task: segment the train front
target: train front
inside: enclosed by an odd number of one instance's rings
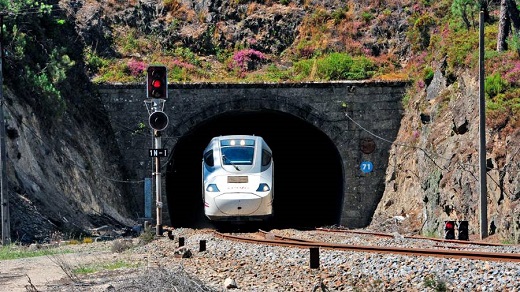
[[[214,138],[204,152],[203,165],[203,186],[205,215],[212,221],[264,221],[273,215],[273,167],[272,152],[265,142],[261,137],[236,135],[237,136],[225,136]]]

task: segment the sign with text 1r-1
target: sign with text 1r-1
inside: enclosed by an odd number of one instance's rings
[[[149,157],[167,157],[168,155],[168,150],[166,149],[149,149]]]

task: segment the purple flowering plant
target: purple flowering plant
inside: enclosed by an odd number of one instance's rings
[[[248,71],[254,70],[259,64],[267,59],[265,55],[261,52],[253,49],[246,49],[236,52],[232,57],[232,61],[229,65],[229,69],[233,70],[238,69],[239,75],[242,76]]]
[[[130,71],[131,75],[137,77],[141,75],[146,69],[147,68],[147,64],[145,62],[136,60],[135,59],[131,59],[127,64]]]

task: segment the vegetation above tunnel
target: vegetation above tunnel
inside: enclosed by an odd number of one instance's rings
[[[166,0],[155,3],[108,1],[104,4],[93,1],[78,4],[73,1],[41,1],[25,0],[16,2],[0,0],[0,8],[8,12],[5,21],[6,77],[8,85],[32,97],[35,105],[57,113],[63,112],[67,103],[64,97],[77,95],[79,81],[85,75],[95,82],[144,82],[146,66],[158,63],[168,66],[170,82],[254,82],[317,81],[356,79],[412,80],[415,85],[408,96],[420,93],[429,85],[436,70],[440,69],[449,82],[456,83],[461,70],[477,76],[478,65],[478,14],[480,9],[486,10],[486,91],[491,117],[512,116],[506,123],[517,126],[520,108],[520,57],[519,26],[514,17],[509,17],[513,30],[510,35],[499,34],[499,28],[504,18],[500,13],[500,1],[468,0],[418,1],[370,1],[363,3],[330,0],[316,2],[311,0],[225,1],[218,7],[213,3],[195,3],[192,7],[180,0]],[[509,16],[519,14],[516,6],[508,5]],[[497,42],[503,45],[497,52]]]

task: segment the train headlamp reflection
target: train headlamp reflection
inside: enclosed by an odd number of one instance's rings
[[[266,183],[261,183],[256,191],[259,192],[266,192],[270,190],[269,184],[268,186]]]
[[[211,192],[219,192],[219,190],[216,184],[210,184],[206,187],[206,191]]]

